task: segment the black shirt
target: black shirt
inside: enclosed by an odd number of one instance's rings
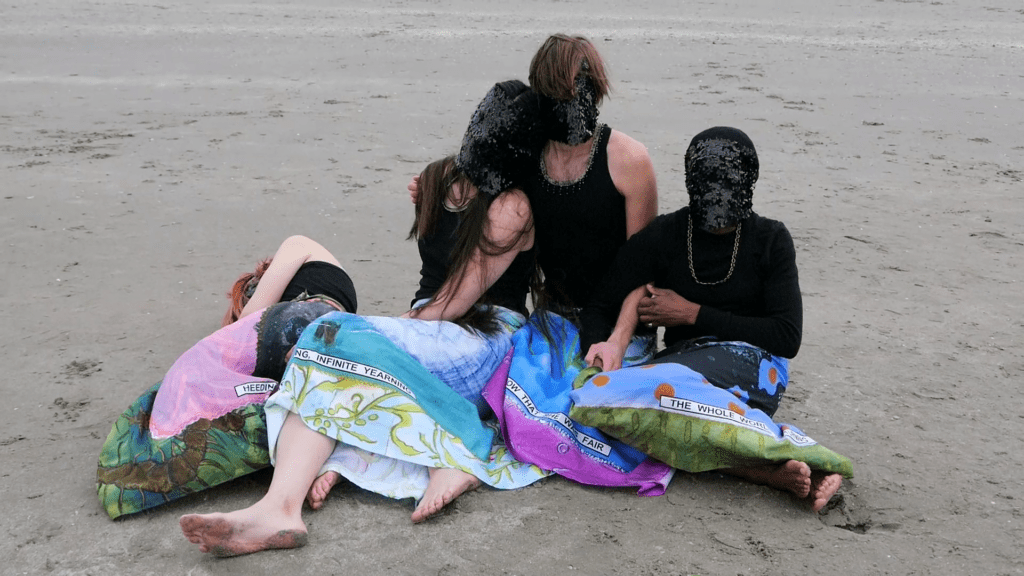
[[[537,259],[544,276],[545,289],[555,308],[572,308],[584,306],[601,280],[618,250],[626,241],[625,199],[615,186],[609,173],[607,148],[611,132],[610,127],[602,126],[593,144],[592,153],[587,170],[581,178],[573,183],[554,183],[548,180],[539,163],[536,170],[528,176],[524,189],[529,199],[534,220],[536,233]]]
[[[343,269],[331,263],[320,261],[314,261],[302,264],[287,286],[280,300],[282,302],[292,301],[304,292],[309,295],[322,295],[330,297],[340,303],[348,313],[357,313],[357,301],[355,288],[351,279]]]
[[[802,305],[793,240],[783,223],[753,214],[742,222],[739,249],[733,274],[726,283],[710,286],[701,285],[694,281],[688,264],[687,235],[689,206],[678,211],[658,217],[624,245],[583,314],[582,350],[587,350],[591,344],[606,340],[614,327],[623,299],[635,288],[648,283],[660,288],[668,288],[701,307],[695,324],[665,328],[665,344],[669,346],[679,341],[708,336],[727,341],[743,341],[762,348],[774,355],[791,358],[798,353],[802,334]],[[715,235],[693,227],[693,265],[698,279],[704,282],[714,282],[727,277],[736,234]]]
[[[421,269],[420,285],[411,304],[419,300],[433,297],[443,285],[448,276],[451,253],[456,243],[461,214],[443,210],[439,216],[436,229],[429,237],[418,239],[418,246],[422,264]],[[485,304],[499,305],[528,316],[526,301],[534,265],[533,248],[519,253],[503,274],[487,291],[479,301]]]

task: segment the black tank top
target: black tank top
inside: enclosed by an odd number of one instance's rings
[[[347,273],[341,268],[331,263],[320,261],[306,262],[298,269],[286,288],[281,298],[282,302],[292,301],[304,292],[309,295],[322,295],[330,297],[340,303],[349,313],[356,313],[357,309],[356,291],[352,281]]]
[[[418,239],[418,247],[422,263],[420,285],[412,302],[433,297],[442,286],[448,275],[448,267],[451,253],[456,243],[460,218],[460,214],[442,210],[435,231],[431,236]],[[533,248],[519,253],[506,271],[487,291],[479,302],[503,306],[527,316],[526,299],[534,262]]]
[[[588,169],[578,181],[561,183],[550,180],[545,172],[542,159],[535,171],[528,176],[525,192],[529,198],[535,224],[537,257],[544,279],[545,289],[555,308],[575,308],[584,306],[610,266],[619,248],[626,240],[625,200],[615,187],[609,171],[607,147],[611,132],[609,127],[602,125],[592,150]]]

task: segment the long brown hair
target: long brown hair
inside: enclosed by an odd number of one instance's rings
[[[229,301],[229,307],[222,321],[222,327],[233,323],[237,321],[245,305],[250,299],[257,284],[272,262],[272,258],[267,258],[258,262],[254,271],[245,273],[240,276],[233,285],[227,294]]]
[[[513,250],[527,233],[532,231],[533,221],[506,243],[495,243],[488,235],[490,205],[502,194],[492,195],[479,192],[471,199],[465,200],[455,244],[451,252],[444,286],[430,298],[430,303],[447,297],[458,292],[465,278],[466,270],[478,248],[486,256],[494,257]],[[426,238],[433,234],[453,184],[458,183],[463,191],[473,185],[465,175],[455,167],[455,155],[430,163],[419,176],[416,206],[416,217],[409,235],[410,239]],[[493,314],[486,310],[482,311],[473,306],[469,310],[452,322],[487,333],[494,333],[499,329]],[[481,270],[482,276],[487,270]]]
[[[596,105],[600,105],[604,98],[610,92],[610,85],[601,56],[591,42],[585,36],[571,36],[564,34],[554,34],[545,40],[532,59],[529,70],[529,81],[532,88],[540,94],[558,100],[571,100],[575,95],[575,82],[577,74],[583,71],[592,79],[597,93]]]
[[[430,163],[421,173],[418,180],[418,192],[415,207],[415,218],[407,239],[416,239],[429,237],[435,232],[449,192],[454,184],[458,184],[463,191],[473,184],[463,173],[455,168],[455,156],[451,155],[444,158]]]

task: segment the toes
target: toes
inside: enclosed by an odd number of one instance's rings
[[[816,480],[813,491],[812,498],[812,511],[817,512],[824,508],[841,486],[842,482],[842,477],[837,474],[831,474]]]
[[[438,512],[444,505],[444,498],[440,498],[430,501],[425,501],[421,502],[419,507],[413,513],[412,518],[413,522],[418,523],[424,521]]]
[[[788,460],[784,466],[786,471],[790,473],[798,476],[810,478],[811,472],[809,465],[802,461]]]

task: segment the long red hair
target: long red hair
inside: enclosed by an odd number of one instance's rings
[[[252,272],[248,272],[241,275],[236,281],[227,295],[229,299],[229,307],[222,321],[222,326],[226,326],[237,321],[242,311],[254,292],[256,286],[272,262],[272,258],[267,258],[257,263],[256,269]]]

